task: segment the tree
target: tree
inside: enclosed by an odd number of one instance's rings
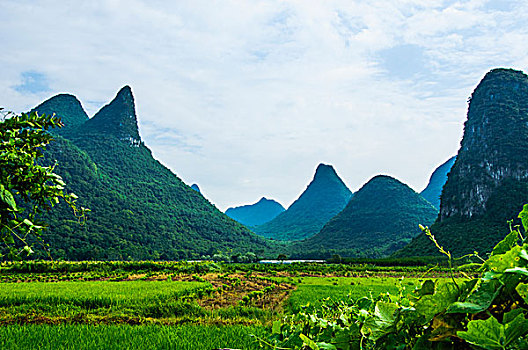
[[[65,184],[61,177],[53,172],[56,165],[50,166],[39,165],[39,159],[43,156],[42,151],[53,139],[52,135],[47,132],[49,128],[62,127],[61,119],[53,115],[40,115],[35,112],[28,114],[15,115],[10,112],[6,113],[0,108],[0,247],[0,258],[17,259],[30,255],[33,251],[32,246],[38,242],[44,245],[41,234],[46,225],[37,221],[38,214],[45,210],[49,210],[62,199],[73,209],[74,215],[83,220],[87,209],[83,208],[77,209],[75,202],[77,195],[65,192]]]

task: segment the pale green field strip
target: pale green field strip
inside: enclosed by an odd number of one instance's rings
[[[165,349],[178,350],[208,350],[220,348],[247,349],[260,349],[251,334],[266,338],[266,329],[262,327],[232,326],[133,326],[123,325],[119,326],[62,325],[55,326],[43,325],[15,325],[11,326],[0,326],[0,349],[5,350],[25,349],[54,350],[71,349],[80,350],[91,349],[119,350],[132,349],[154,349],[161,350]]]
[[[302,277],[297,280],[298,284],[297,289],[293,291],[287,302],[287,308],[292,312],[298,312],[302,306],[309,304],[315,306],[320,305],[323,298],[329,298],[334,301],[342,300],[346,298],[355,299],[371,295],[376,296],[383,293],[388,293],[392,295],[397,295],[399,289],[400,283],[405,287],[406,291],[411,292],[424,279],[410,278],[394,278],[390,277],[386,278],[373,277],[369,278],[351,277]]]
[[[89,281],[85,282],[50,282],[8,283],[2,283],[0,291],[0,303],[5,304],[6,302],[19,300],[36,301],[56,300],[58,299],[65,300],[90,299],[105,298],[116,303],[124,302],[133,299],[148,299],[163,296],[178,296],[180,293],[201,287],[205,287],[207,283],[200,282],[162,281],[129,281],[117,282],[95,281]]]
[[[148,299],[161,298],[159,299],[173,298],[177,299],[183,293],[207,286],[207,283],[200,282],[162,281],[129,281],[117,282],[95,281],[81,282],[54,282],[50,283],[40,282],[18,283],[2,283],[0,290],[0,306],[10,306],[15,304],[34,303],[54,304],[65,303],[83,303],[87,301],[96,301],[100,305],[119,305]]]

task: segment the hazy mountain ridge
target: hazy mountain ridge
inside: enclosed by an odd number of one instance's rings
[[[344,208],[352,196],[352,192],[349,190],[331,165],[320,164],[317,168],[313,179],[306,189],[292,205],[285,211],[272,220],[262,225],[255,227],[254,231],[262,236],[279,240],[299,240],[316,234],[324,225],[329,220]]]
[[[447,176],[453,165],[456,159],[456,156],[453,156],[435,169],[430,178],[429,182],[427,186],[420,194],[436,208],[439,209],[440,207],[440,198],[442,191],[442,189],[447,180]]]
[[[237,221],[249,227],[260,225],[270,221],[286,210],[281,204],[273,200],[262,197],[257,203],[237,207],[229,208],[225,211],[225,214]]]

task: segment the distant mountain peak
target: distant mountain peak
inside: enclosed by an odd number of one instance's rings
[[[125,98],[133,98],[132,94],[132,90],[130,86],[129,85],[125,85],[119,90],[116,96],[117,97],[122,96]]]
[[[245,225],[250,227],[263,224],[275,218],[276,216],[285,211],[284,207],[279,203],[273,200],[262,197],[258,202],[254,204],[241,206],[227,209],[225,213],[233,219]]]
[[[88,132],[94,132],[113,135],[117,137],[122,141],[129,142],[131,146],[138,147],[141,143],[141,139],[139,133],[134,99],[131,88],[126,85],[120,89],[116,96],[110,103],[106,105],[90,119],[86,126]]]
[[[446,183],[448,174],[452,167],[456,159],[456,156],[453,156],[435,169],[430,178],[427,186],[420,194],[429,202],[438,209],[440,208],[440,198],[444,184]]]
[[[319,164],[316,169],[313,179],[302,194],[292,204],[288,209],[269,222],[255,228],[255,232],[266,237],[282,240],[297,240],[312,236],[318,232],[324,225],[329,220],[339,212],[346,206],[352,195],[352,193],[339,177],[334,169],[331,165]]]
[[[197,184],[193,184],[189,187],[192,187],[190,188],[198,192],[199,193],[201,193],[199,186]]]
[[[72,129],[86,122],[89,118],[82,106],[80,101],[73,95],[69,94],[59,94],[52,97],[42,103],[33,109],[31,111],[36,111],[40,114],[55,115],[61,118],[64,127],[60,129],[54,129],[53,132],[61,134],[66,130]]]
[[[323,249],[349,250],[344,254],[351,254],[351,256],[366,256],[375,257],[384,256],[400,248],[413,237],[420,233],[419,224],[429,225],[435,220],[437,213],[433,206],[408,186],[400,181],[388,175],[378,175],[372,178],[357,191],[344,209],[329,221],[317,234],[298,244],[296,253],[300,256],[311,250]],[[317,254],[322,254],[320,250]]]
[[[335,177],[339,178],[335,170],[332,165],[329,165],[321,163],[317,166],[315,173],[314,178],[329,177]]]

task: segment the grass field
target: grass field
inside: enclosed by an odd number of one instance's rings
[[[137,280],[120,282],[94,281],[76,282],[72,281],[47,283],[43,282],[15,283],[3,283],[0,292],[0,306],[17,305],[28,303],[41,303],[53,305],[68,303],[79,305],[90,304],[96,306],[112,306],[142,302],[147,299],[160,298],[177,298],[186,292],[201,287],[205,287],[208,283],[191,281],[145,281]]]
[[[23,326],[15,325],[0,327],[0,348],[4,350],[34,349],[49,350],[74,349],[78,350],[93,349],[119,350],[128,349],[148,349],[209,350],[222,348],[247,349],[260,349],[250,334],[265,337],[267,331],[262,327],[232,326],[202,326],[198,325],[168,326],[161,326],[95,325],[60,325],[56,326],[42,325],[29,325]]]
[[[296,266],[294,271],[276,270],[272,267],[259,267],[264,271],[248,271],[244,264],[238,272],[231,264],[223,271],[207,272],[206,265],[197,265],[203,272],[197,272],[192,264],[177,266],[190,272],[179,271],[176,275],[172,269],[146,270],[144,265],[138,265],[143,271],[131,272],[119,269],[103,273],[87,263],[88,270],[69,273],[57,271],[36,272],[32,267],[31,272],[17,272],[10,268],[0,272],[0,318],[0,349],[214,349],[218,348],[259,349],[258,343],[249,334],[257,334],[262,340],[267,338],[273,321],[291,313],[296,313],[307,303],[316,308],[324,297],[334,301],[384,293],[397,294],[401,284],[408,293],[419,284],[419,279],[390,277],[391,271],[369,272],[368,277],[344,277],[340,268],[330,273],[331,266],[321,265],[321,271],[317,272],[317,266],[307,265],[305,273],[302,266]],[[60,268],[71,268],[63,263]],[[79,263],[71,266],[79,269]],[[110,263],[105,269],[113,268]]]
[[[347,298],[357,299],[363,296],[371,294],[375,296],[384,293],[397,294],[399,289],[400,283],[408,290],[412,290],[417,285],[419,280],[414,278],[410,279],[388,278],[380,278],[374,277],[368,278],[346,277],[304,277],[293,292],[287,302],[287,307],[288,311],[293,312],[299,311],[300,307],[309,304],[316,307],[319,305],[322,298],[329,298],[335,301]]]

